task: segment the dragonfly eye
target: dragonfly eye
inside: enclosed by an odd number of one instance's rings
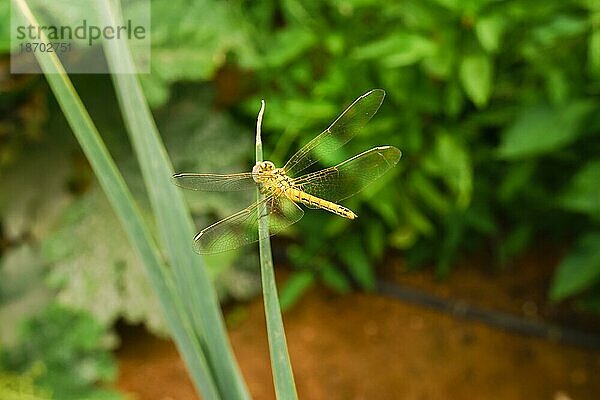
[[[270,171],[274,169],[275,169],[275,167],[273,163],[269,161],[258,162],[252,169],[253,174],[258,174],[266,171]]]
[[[275,167],[273,163],[269,161],[258,162],[253,168],[252,171],[253,177],[256,182],[258,182],[262,179],[259,178],[261,174],[275,169]]]

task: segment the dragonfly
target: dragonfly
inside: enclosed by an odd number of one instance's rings
[[[267,217],[269,236],[279,234],[303,217],[304,212],[300,205],[313,209],[321,209],[351,220],[357,218],[355,212],[337,203],[356,194],[396,165],[401,157],[401,151],[394,146],[379,146],[363,152],[337,165],[314,172],[299,175],[327,155],[334,152],[351,140],[378,111],[385,96],[385,90],[375,89],[362,95],[340,114],[330,126],[300,149],[279,169],[270,161],[257,162],[251,172],[226,174],[178,173],[172,176],[173,182],[181,188],[199,191],[242,191],[259,189],[261,196],[254,204],[201,230],[194,238],[194,250],[200,254],[213,254],[235,249],[259,241],[258,225],[261,218]]]

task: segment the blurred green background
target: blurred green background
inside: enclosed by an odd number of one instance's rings
[[[552,301],[574,298],[578,306],[600,312],[600,0],[505,0],[415,0],[385,3],[367,0],[310,1],[216,1],[152,0],[152,74],[139,76],[176,171],[235,172],[249,170],[253,163],[253,127],[261,98],[267,101],[263,132],[265,156],[280,166],[298,148],[324,129],[349,103],[372,87],[388,91],[383,106],[364,131],[323,166],[335,163],[376,145],[394,145],[403,151],[401,162],[378,182],[345,203],[361,217],[352,222],[311,211],[276,245],[296,270],[281,289],[282,303],[289,307],[316,281],[343,293],[355,288],[374,289],[376,279],[375,268],[389,255],[403,257],[411,268],[432,267],[440,279],[449,275],[458,259],[484,253],[490,270],[500,269],[536,242],[566,249],[564,258],[557,260],[548,298]],[[144,324],[152,332],[165,333],[165,325],[143,272],[42,76],[9,75],[10,42],[0,36],[0,345],[3,350],[0,396],[19,380],[30,383],[33,398],[46,398],[49,386],[60,399],[120,398],[116,392],[99,390],[92,383],[114,379],[114,360],[109,352],[116,340],[110,329],[118,319]],[[122,123],[108,76],[73,76],[75,85],[139,202],[148,210],[141,178]],[[208,259],[222,297],[242,300],[255,297],[260,282],[254,248]],[[211,193],[188,195],[199,228],[244,207],[245,198]],[[0,3],[0,23],[4,33],[10,21],[9,2]],[[66,341],[65,353],[53,354],[49,342]],[[61,326],[78,326],[66,337],[60,334]],[[48,324],[53,330],[32,329],[37,324]]]

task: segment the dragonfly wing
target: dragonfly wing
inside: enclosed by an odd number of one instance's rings
[[[381,89],[376,89],[368,92],[356,99],[327,129],[312,140],[290,158],[283,168],[288,176],[293,176],[315,163],[321,155],[335,150],[347,143],[373,116],[377,111],[383,101],[385,95],[385,91]]]
[[[400,150],[392,146],[383,146],[371,149],[355,156],[335,166],[299,177],[292,182],[297,188],[320,198],[334,202],[340,201],[355,194],[380,177],[397,163],[401,156]]]
[[[224,174],[226,175],[214,174],[179,173],[172,176],[173,183],[182,188],[201,191],[241,191],[245,190],[256,189],[256,184],[251,173]]]
[[[286,197],[271,195],[245,209],[202,230],[194,239],[194,250],[200,254],[209,254],[218,253],[238,248],[255,242],[259,240],[258,225],[261,217],[268,217],[269,235],[276,235],[300,219],[304,213],[298,205]]]

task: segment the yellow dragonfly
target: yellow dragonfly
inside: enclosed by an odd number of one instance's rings
[[[319,208],[349,219],[354,219],[358,216],[351,210],[336,203],[355,194],[381,176],[398,162],[402,152],[393,146],[376,147],[359,154],[333,167],[295,177],[319,160],[322,156],[335,151],[348,142],[377,112],[385,96],[385,90],[374,89],[357,98],[329,127],[294,154],[282,168],[276,168],[271,161],[258,162],[253,168],[252,172],[228,174],[177,173],[172,178],[174,183],[183,188],[202,191],[239,191],[259,188],[263,196],[261,200],[238,212],[209,226],[198,233],[194,239],[194,250],[201,254],[211,254],[235,249],[259,240],[258,226],[260,218],[268,216],[269,235],[278,234],[302,218],[304,212],[299,204],[312,208]]]

